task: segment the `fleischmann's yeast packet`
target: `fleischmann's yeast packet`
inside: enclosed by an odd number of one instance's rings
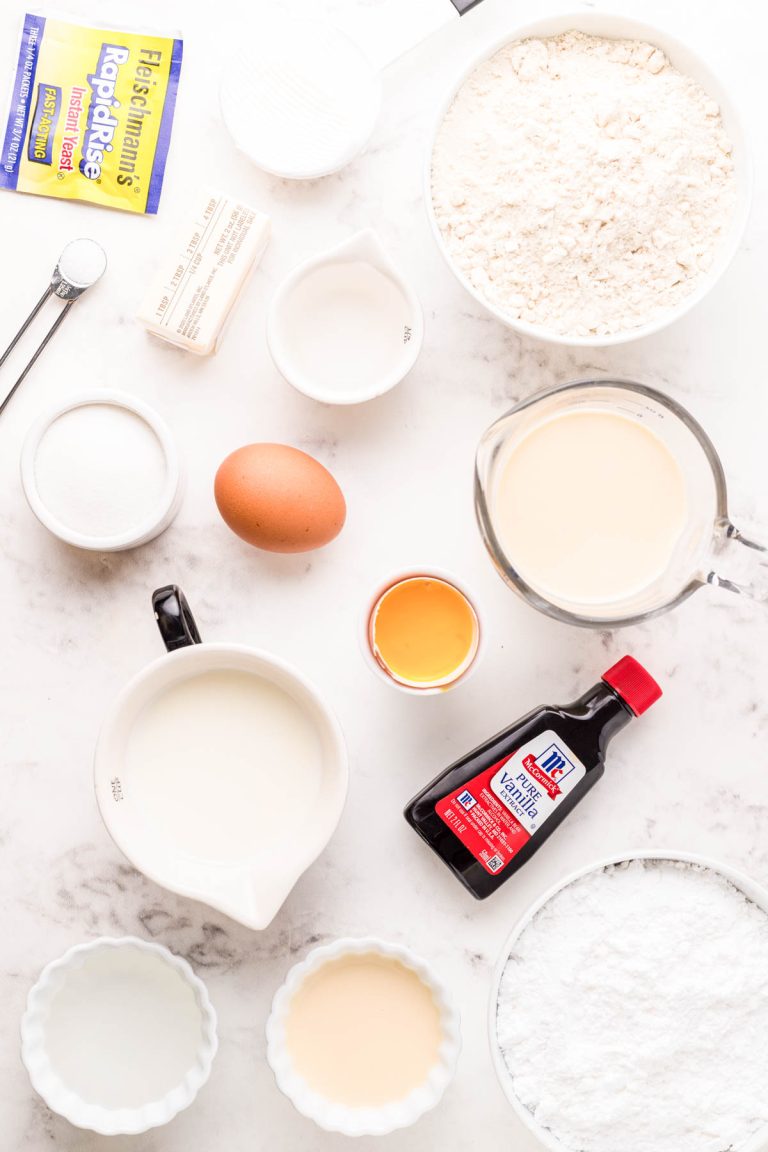
[[[23,18],[20,49],[0,158],[0,187],[38,195],[85,201],[134,212],[153,214],[157,212],[169,144],[182,57],[181,39],[133,30],[99,29],[55,17],[27,13]]]

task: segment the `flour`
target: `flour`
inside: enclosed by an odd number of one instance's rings
[[[735,183],[730,144],[716,104],[696,82],[674,69],[659,49],[639,41],[605,39],[573,31],[552,38],[514,41],[479,66],[461,87],[438,132],[432,159],[432,191],[435,216],[450,257],[482,297],[510,316],[567,335],[604,335],[639,327],[679,305],[704,279],[728,231],[735,206]]]
[[[722,1152],[740,1148],[768,1119],[768,916],[729,882],[710,870],[671,861],[637,861],[588,874],[557,893],[524,929],[509,958],[501,982],[497,1015],[498,1041],[518,1098],[566,1148],[575,1152]]]

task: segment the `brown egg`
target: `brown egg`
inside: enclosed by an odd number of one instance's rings
[[[214,492],[219,511],[231,530],[250,544],[267,551],[289,553],[309,551],[326,545],[338,535],[345,521],[346,509],[344,497],[336,481],[326,468],[311,456],[291,446],[272,443],[260,443],[241,447],[224,460],[216,474]]]

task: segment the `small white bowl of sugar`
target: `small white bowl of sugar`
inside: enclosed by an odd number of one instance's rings
[[[61,403],[41,417],[28,432],[21,454],[21,480],[27,500],[37,519],[56,536],[72,546],[91,551],[119,551],[145,544],[166,529],[175,517],[183,497],[184,475],[171,430],[154,410],[139,399],[115,390],[93,390]]]

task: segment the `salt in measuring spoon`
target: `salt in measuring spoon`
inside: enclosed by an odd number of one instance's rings
[[[1,368],[48,299],[54,295],[67,302],[0,405],[0,416],[67,315],[72,305],[84,292],[101,278],[107,266],[106,254],[97,242],[88,238],[78,238],[68,243],[61,254],[46,289],[1,356],[0,363]]]

